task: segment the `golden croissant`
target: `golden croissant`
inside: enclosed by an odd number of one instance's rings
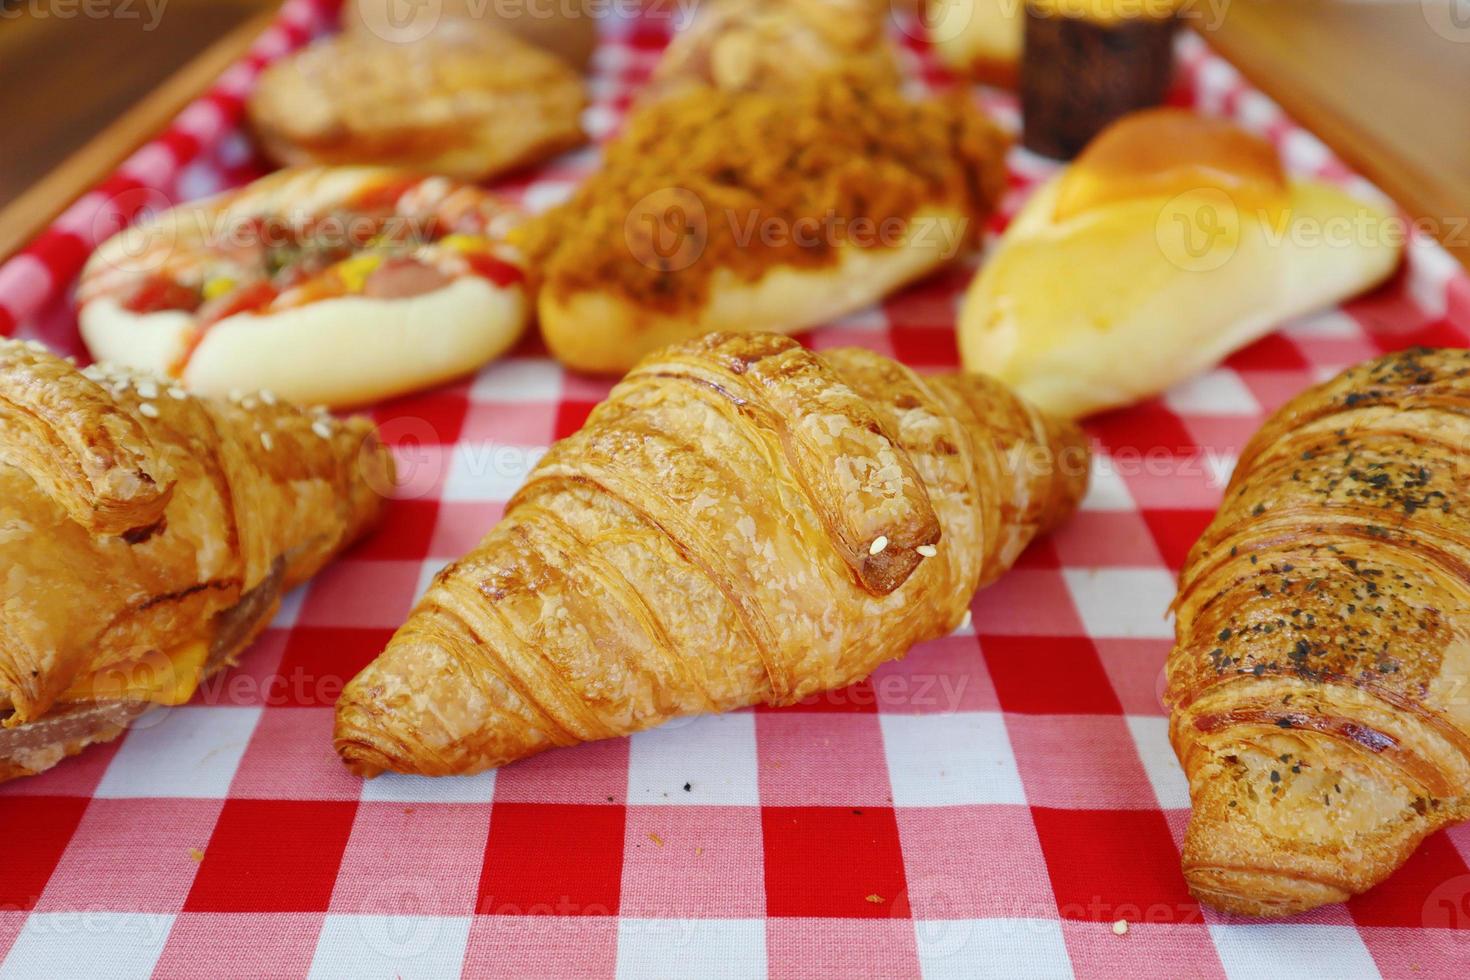
[[[1470,430],[1470,351],[1418,349],[1368,362],[1300,395],[1271,418],[1244,450],[1219,514],[1188,557],[1176,602],[1178,643],[1169,657],[1167,693],[1172,743],[1188,778],[1194,809],[1183,846],[1183,869],[1194,895],[1218,909],[1252,915],[1282,915],[1349,898],[1392,874],[1427,834],[1470,816]]]
[[[642,361],[593,412],[583,430],[554,445],[507,507],[505,519],[468,555],[443,570],[386,650],[347,686],[338,704],[334,743],[347,765],[362,776],[390,770],[433,775],[473,773],[551,748],[629,734],[681,715],[795,701],[860,679],[918,642],[945,634],[962,622],[973,590],[1001,574],[1031,538],[1070,514],[1086,485],[1087,448],[1076,426],[1047,419],[993,380],[975,376],[921,377],[898,363],[862,349],[810,352],[791,339],[769,334],[715,334],[666,349]]]
[[[270,620],[284,591],[309,577],[380,518],[392,479],[392,461],[365,418],[340,422],[278,403],[269,393],[209,403],[157,379],[98,366],[81,371],[37,345],[0,340],[0,715],[0,781],[41,772],[91,743],[111,740],[151,705],[186,702],[204,676],[230,662]]]

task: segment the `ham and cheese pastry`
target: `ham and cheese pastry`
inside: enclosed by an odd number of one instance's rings
[[[229,663],[270,620],[283,593],[311,576],[378,521],[393,480],[393,462],[365,418],[337,419],[288,406],[266,392],[232,401],[197,400],[166,380],[100,365],[81,371],[37,345],[0,340],[0,601],[0,781],[41,772],[91,743],[110,740],[152,705],[185,703],[205,676]]]
[[[606,147],[604,166],[567,201],[519,230],[529,259],[543,279],[538,308],[542,333],[553,354],[573,369],[620,373],[660,346],[715,330],[795,332],[856,310],[941,266],[976,240],[1004,185],[1004,136],[962,93],[927,101],[913,101],[886,84],[836,71],[787,92],[729,92],[701,88],[644,105],[631,114],[625,132]]]
[[[709,0],[701,5],[692,23],[673,37],[655,69],[644,97],[661,97],[703,86],[730,91],[781,91],[803,84],[817,74],[841,70],[896,84],[898,77],[896,62],[885,29],[885,7],[870,0]]]
[[[367,30],[324,38],[264,70],[248,103],[250,121],[266,154],[284,165],[374,164],[400,166],[470,181],[483,180],[545,160],[586,141],[580,119],[586,102],[582,78],[560,59],[507,33],[477,22],[447,19],[426,35],[409,40],[386,40]]]
[[[1074,424],[1049,420],[992,379],[962,375],[924,376],[867,349],[808,350],[792,339],[775,335],[717,334],[682,343],[645,359],[591,414],[584,429],[554,445],[507,507],[504,518],[469,555],[443,569],[386,650],[345,688],[337,707],[336,749],[353,772],[369,777],[386,769],[428,775],[468,774],[560,746],[630,734],[683,715],[763,704],[790,705],[816,692],[852,684],[922,640],[947,634],[964,621],[973,591],[1002,575],[1031,540],[1069,516],[1084,491],[1089,469],[1086,439]]]
[[[366,403],[428,386],[471,372],[513,345],[530,317],[520,258],[502,239],[519,216],[498,199],[473,186],[388,168],[349,167],[286,170],[208,200],[172,209],[103,243],[84,268],[78,290],[80,331],[94,357],[166,376],[206,396],[263,387],[294,401],[341,406]]]
[[[1018,214],[969,288],[959,316],[960,347],[965,369],[996,375],[1049,412],[1076,417],[1149,398],[1213,365],[1293,317],[1339,302],[1384,281],[1400,261],[1402,241],[1389,214],[1328,184],[1287,178],[1272,146],[1225,121],[1175,109],[1157,109],[1126,117],[1101,134],[1067,170],[1041,187]]]

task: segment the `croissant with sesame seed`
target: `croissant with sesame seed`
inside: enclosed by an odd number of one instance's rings
[[[1030,539],[1064,519],[1079,501],[1088,473],[1087,446],[1075,425],[1049,420],[991,378],[951,375],[923,377],[880,355],[856,348],[812,353],[795,341],[772,334],[713,334],[654,353],[634,368],[576,434],[554,445],[507,506],[505,519],[470,554],[444,569],[384,652],[346,687],[337,707],[335,747],[352,771],[369,777],[385,770],[432,775],[473,773],[551,748],[629,734],[678,716],[758,704],[785,704],[859,680],[920,641],[946,634],[962,622],[973,590],[1002,574]]]
[[[0,781],[41,772],[92,743],[111,740],[152,705],[186,702],[205,675],[229,663],[270,620],[284,592],[312,575],[377,521],[392,483],[392,461],[367,419],[335,420],[288,406],[266,392],[237,400],[208,402],[154,377],[98,366],[80,370],[36,344],[0,340]]]
[[[1225,911],[1275,917],[1346,899],[1379,883],[1396,869],[1428,834],[1470,816],[1470,466],[1470,351],[1417,349],[1367,362],[1307,391],[1276,413],[1246,446],[1218,515],[1186,560],[1176,601],[1177,642],[1167,664],[1171,740],[1188,779],[1193,810],[1183,847],[1183,871],[1196,898]]]

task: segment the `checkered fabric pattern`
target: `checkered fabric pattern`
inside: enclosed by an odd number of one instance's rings
[[[191,705],[153,713],[124,737],[33,779],[0,786],[0,975],[329,976],[905,977],[1099,977],[1464,976],[1470,957],[1470,826],[1431,837],[1393,879],[1363,898],[1276,924],[1235,920],[1200,908],[1187,893],[1177,865],[1189,797],[1169,744],[1159,696],[1172,627],[1164,615],[1183,556],[1210,518],[1239,449],[1266,415],[1299,390],[1357,360],[1415,343],[1463,345],[1470,330],[1470,279],[1434,244],[1415,239],[1405,273],[1375,294],[1297,322],[1158,400],[1091,422],[1098,458],[1092,487],[1077,517],[972,603],[973,624],[848,687],[791,708],[688,719],[628,738],[560,751],[474,778],[354,780],[330,750],[332,706],[342,684],[382,648],[436,569],[479,539],[545,446],[577,428],[610,383],[565,373],[533,340],[472,380],[382,407],[376,413],[405,477],[386,528],[295,594],[240,667],[210,682]],[[91,246],[138,210],[236,184],[262,169],[240,127],[241,101],[259,67],[327,27],[335,12],[321,0],[289,0],[276,26],[220,82],[0,272],[0,327],[77,352],[69,286]],[[927,370],[955,368],[954,313],[973,261],[806,337],[812,345],[864,344]],[[1372,190],[1194,37],[1183,38],[1178,102],[1237,119],[1276,143],[1291,169]],[[665,43],[668,24],[647,17],[610,21],[596,61],[589,129],[609,133]],[[534,207],[559,199],[596,161],[592,151],[559,160],[510,188]],[[1006,215],[1053,166],[1016,151]],[[947,85],[919,41],[899,30],[919,84]],[[981,96],[1002,121],[1017,120],[1009,96]]]

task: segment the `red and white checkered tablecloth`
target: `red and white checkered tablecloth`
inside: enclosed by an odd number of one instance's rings
[[[386,528],[295,594],[240,667],[210,682],[190,706],[155,712],[120,740],[0,792],[0,975],[404,976],[831,977],[879,976],[1464,977],[1470,967],[1470,825],[1430,838],[1392,880],[1363,898],[1276,924],[1236,920],[1203,910],[1187,895],[1177,862],[1189,802],[1159,700],[1175,575],[1188,548],[1210,518],[1237,452],[1265,415],[1303,387],[1363,358],[1415,343],[1462,345],[1470,334],[1470,278],[1435,244],[1415,239],[1405,274],[1372,295],[1294,323],[1157,401],[1092,421],[1098,460],[1092,488],[1077,517],[973,602],[973,627],[921,647],[862,683],[792,708],[703,717],[460,779],[350,778],[330,750],[331,707],[343,683],[382,648],[436,568],[475,544],[546,444],[576,429],[610,383],[565,373],[533,340],[474,379],[377,410],[405,479]],[[335,15],[328,0],[289,0],[276,26],[211,90],[0,272],[0,327],[78,352],[69,287],[88,250],[131,212],[240,183],[262,169],[240,127],[241,99],[261,66],[325,28]],[[955,367],[954,314],[973,262],[806,337],[815,347],[860,343],[929,370]],[[1193,36],[1183,38],[1181,103],[1232,117],[1273,140],[1293,171],[1367,186]],[[609,20],[595,63],[590,129],[605,136],[666,41],[667,21]],[[596,163],[591,151],[561,159],[511,188],[535,207],[554,201]],[[1017,151],[1007,215],[1052,167]],[[905,38],[916,78],[944,85],[919,41]],[[981,96],[1002,120],[1016,121],[1008,95]]]

